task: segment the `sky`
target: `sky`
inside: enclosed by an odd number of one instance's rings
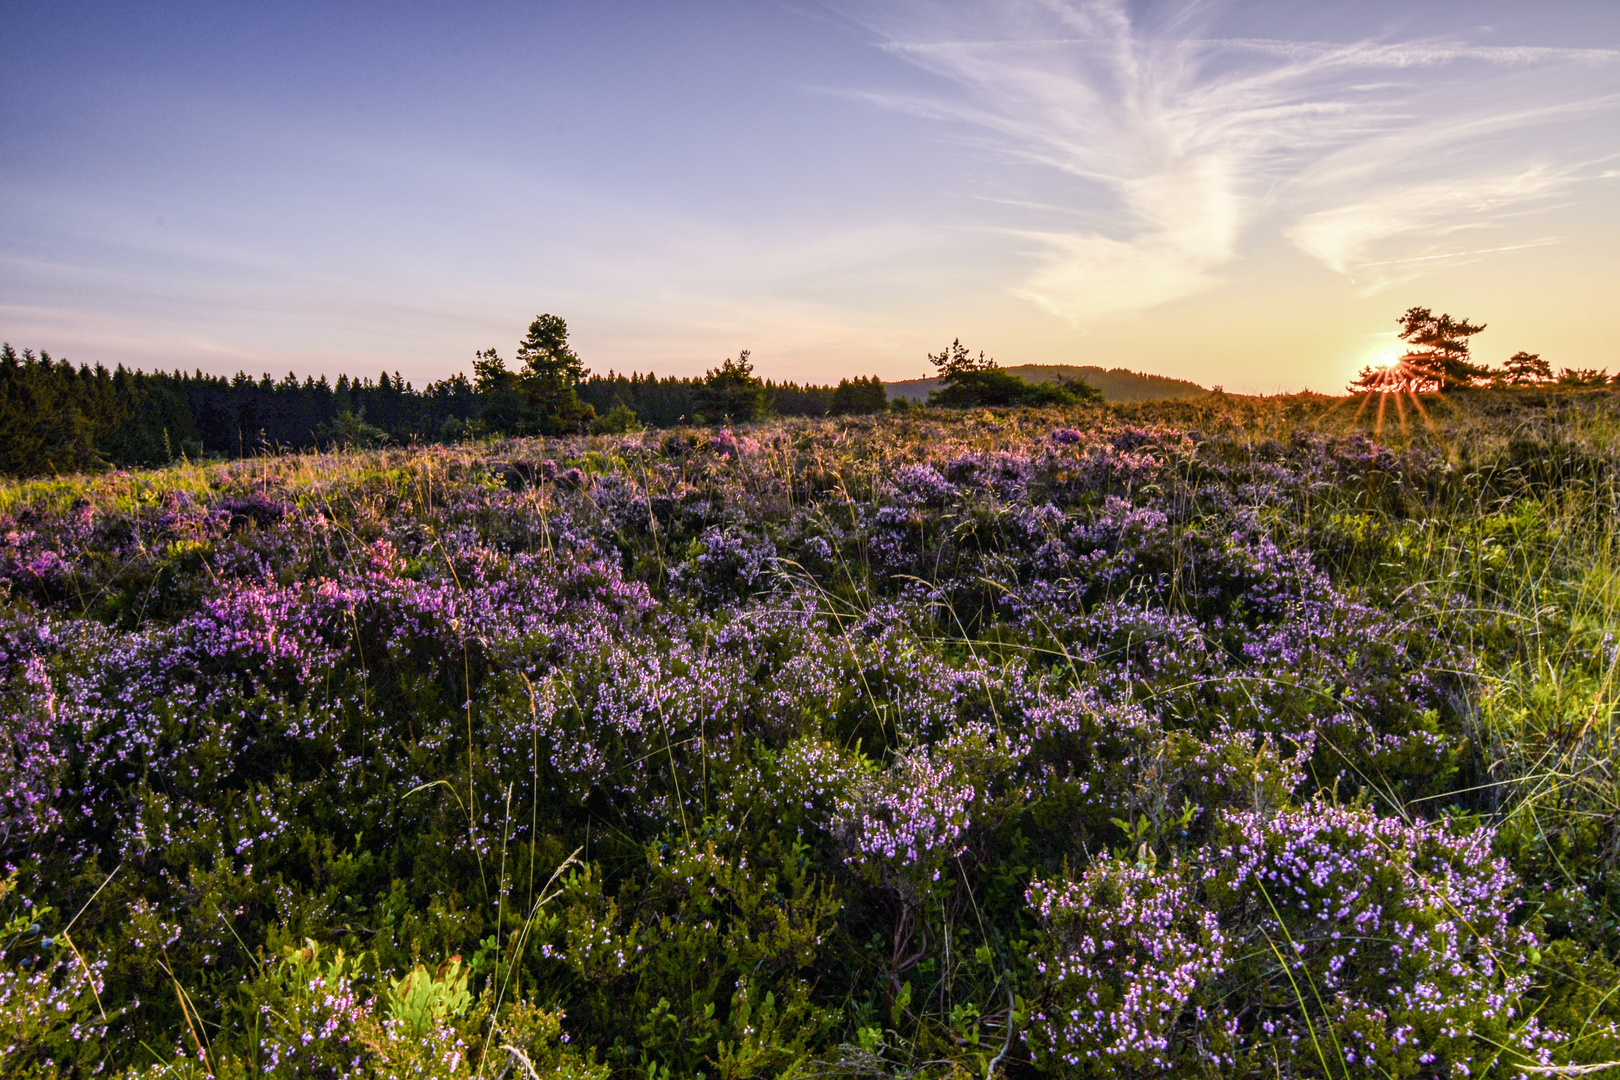
[[[1560,367],[1620,368],[1620,5],[1611,0],[1259,0],[1217,3],[682,0],[498,3],[0,2],[0,339],[92,364],[281,375],[402,373],[417,385],[469,369],[474,350],[495,346],[507,358],[536,314],[561,314],[590,369],[695,376],[748,348],[759,375],[819,383],[873,373],[891,381],[930,374],[927,356],[957,339],[1003,363],[1092,364],[1154,372],[1240,392],[1340,391],[1358,369],[1394,353],[1397,316],[1416,305],[1486,323],[1475,358],[1494,365],[1525,349]]]

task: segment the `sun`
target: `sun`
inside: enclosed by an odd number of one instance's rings
[[[1414,379],[1410,353],[1402,347],[1406,343],[1391,334],[1363,354],[1367,358],[1359,376],[1347,389],[1346,397],[1323,414],[1322,421],[1337,415],[1334,425],[1344,424],[1347,431],[1356,428],[1373,405],[1371,421],[1374,436],[1382,438],[1387,407],[1393,403],[1396,419],[1404,436],[1411,433],[1407,405],[1411,406],[1422,425],[1438,438],[1439,434],[1420,397],[1421,379]],[[1355,402],[1354,412],[1339,413],[1339,406]]]
[[[1399,365],[1403,354],[1398,348],[1388,348],[1383,350],[1370,362],[1373,367],[1377,368],[1394,369]]]

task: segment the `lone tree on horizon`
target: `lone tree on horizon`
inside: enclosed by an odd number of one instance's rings
[[[981,350],[976,359],[957,338],[939,354],[926,354],[939,373],[939,387],[929,393],[929,404],[958,408],[989,406],[1072,404],[1080,402],[1102,403],[1103,395],[1082,378],[1062,379],[1055,383],[1032,383],[1000,367]]]
[[[761,418],[767,412],[768,400],[762,380],[754,374],[750,358],[752,353],[746,349],[740,351],[736,359],[726,358],[718,368],[709,370],[696,389],[695,400],[700,415],[711,422],[749,422]]]
[[[518,371],[512,372],[493,347],[474,353],[474,388],[486,399],[479,418],[492,430],[519,435],[535,434],[556,435],[581,432],[595,417],[595,409],[579,400],[576,388],[589,374],[580,358],[568,344],[566,321],[559,316],[544,314],[535,318],[517,349]]]
[[[998,366],[994,358],[988,358],[981,349],[976,359],[960,342],[958,337],[937,355],[931,353],[927,354],[928,359],[935,367],[941,380],[948,382],[955,377],[965,374],[998,370]]]
[[[534,394],[544,398],[554,397],[584,381],[588,373],[582,361],[568,344],[568,331],[564,318],[547,313],[539,316],[529,325],[527,335],[517,348],[516,359],[522,366],[519,374]]]
[[[1397,320],[1402,329],[1399,336],[1410,348],[1391,365],[1383,368],[1365,367],[1349,388],[1353,391],[1387,392],[1434,390],[1441,391],[1489,377],[1490,372],[1470,360],[1469,339],[1486,328],[1485,324],[1470,324],[1466,318],[1453,319],[1449,314],[1436,315],[1427,307],[1411,307]]]

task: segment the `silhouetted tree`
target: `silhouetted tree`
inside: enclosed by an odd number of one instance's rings
[[[1469,339],[1485,329],[1485,324],[1471,325],[1466,318],[1454,319],[1447,314],[1434,315],[1429,308],[1412,307],[1398,319],[1402,329],[1399,337],[1413,347],[1399,361],[1410,371],[1415,379],[1442,391],[1488,376],[1485,369],[1471,362],[1469,355]]]
[[[1493,373],[1469,359],[1469,339],[1485,329],[1485,324],[1471,325],[1466,318],[1454,319],[1448,314],[1435,315],[1429,308],[1411,307],[1397,321],[1402,328],[1399,336],[1410,348],[1391,365],[1365,367],[1347,388],[1352,392],[1398,392],[1441,391],[1490,378]]]
[[[1610,381],[1606,370],[1587,368],[1565,368],[1560,370],[1557,381],[1560,385],[1578,387],[1597,387],[1607,385]]]
[[[1506,381],[1514,385],[1525,385],[1542,382],[1551,382],[1554,377],[1548,362],[1539,355],[1521,351],[1514,354],[1504,365],[1503,372]]]
[[[885,411],[887,404],[886,388],[877,376],[868,378],[842,379],[832,397],[829,413],[835,415],[849,415],[879,413]]]
[[[535,429],[544,434],[560,434],[584,430],[595,417],[595,409],[580,400],[575,387],[589,375],[581,360],[568,344],[566,322],[560,317],[544,313],[531,323],[526,337],[519,345],[516,356],[522,366],[519,375]]]

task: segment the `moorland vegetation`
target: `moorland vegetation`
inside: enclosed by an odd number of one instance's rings
[[[1062,404],[300,453],[13,482],[0,487],[0,747],[0,1073],[38,1076],[805,1077],[1089,1076],[1416,1077],[1551,1075],[1620,1058],[1620,779],[1616,773],[1620,399],[1609,389],[1533,386],[1412,398],[1209,398],[1156,405]]]

